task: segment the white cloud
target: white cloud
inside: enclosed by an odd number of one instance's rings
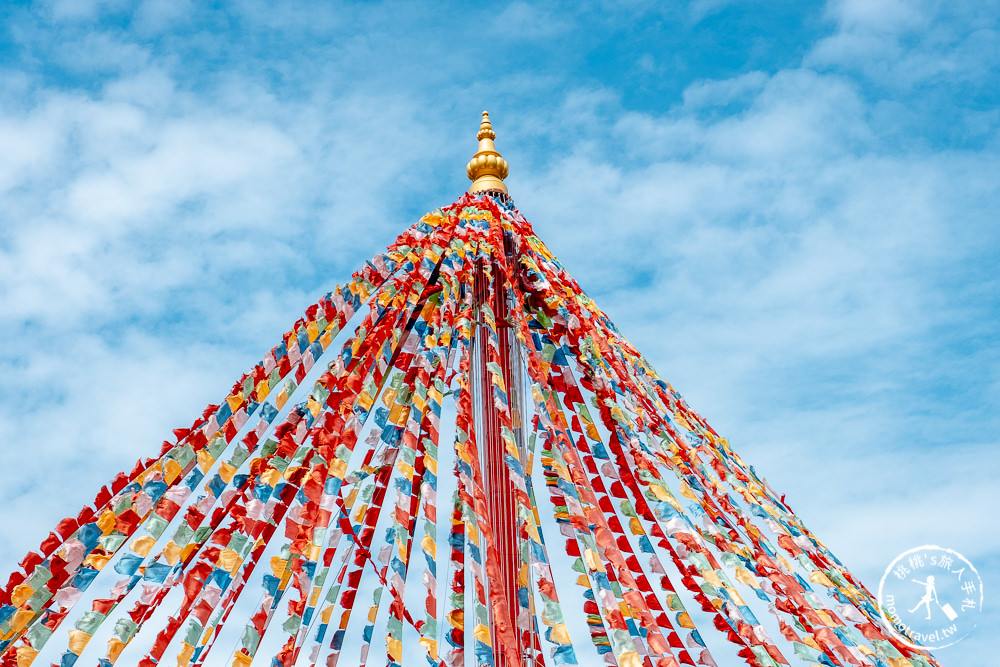
[[[26,115],[10,115],[0,116],[0,142],[4,147],[4,158],[0,163],[0,193],[16,187],[26,180],[31,178],[38,170],[49,166],[62,138],[53,126],[52,121],[37,113]],[[53,110],[46,110],[43,114],[49,114]]]
[[[0,117],[0,124],[11,136],[24,137],[0,162],[0,173],[10,191],[8,216],[19,216],[3,233],[7,247],[0,250],[8,270],[0,280],[7,307],[0,320],[16,321],[22,318],[68,323],[89,315],[113,316],[115,308],[144,308],[141,302],[170,288],[200,279],[216,252],[208,244],[237,228],[245,233],[276,218],[281,207],[282,191],[294,192],[299,150],[292,139],[269,123],[213,111],[166,117],[130,102],[55,95],[24,117]],[[139,248],[165,234],[199,242],[185,251],[186,256],[154,248],[152,254]],[[213,260],[211,270],[230,269]],[[133,277],[127,286],[119,285],[124,275]]]
[[[926,26],[933,12],[940,3],[921,0],[831,0],[827,6],[827,13],[839,23],[843,28],[857,30],[890,33],[896,33]]]
[[[298,152],[289,139],[273,126],[258,124],[241,119],[209,117],[169,121],[158,126],[143,128],[143,143],[149,142],[152,147],[138,146],[106,157],[106,166],[89,169],[69,185],[67,206],[76,213],[79,220],[90,225],[112,225],[125,220],[142,222],[150,219],[155,212],[169,211],[179,204],[209,193],[218,196],[240,185],[240,199],[229,201],[228,205],[238,207],[229,220],[220,220],[219,232],[232,224],[243,226],[257,222],[251,211],[262,202],[241,199],[248,193],[241,191],[252,182],[259,187],[284,165],[292,165]],[[88,162],[101,162],[90,155]]]
[[[692,23],[697,23],[709,17],[721,12],[727,7],[733,4],[733,0],[692,0],[689,5],[688,10]]]
[[[95,32],[83,32],[80,39],[67,39],[54,48],[53,59],[69,71],[91,76],[98,72],[144,72],[151,68],[152,54],[148,48],[134,41],[124,40],[112,31]],[[33,40],[42,36],[37,33],[24,36]]]
[[[571,25],[568,14],[564,12],[559,12],[518,0],[507,4],[494,20],[494,29],[499,33],[511,39],[533,39],[546,38],[569,29]]]
[[[47,10],[54,21],[59,22],[89,21],[98,18],[101,12],[107,10],[113,11],[122,9],[128,5],[128,0],[47,0],[41,3]]]
[[[751,71],[734,78],[718,81],[708,81],[696,82],[686,87],[683,92],[684,105],[692,109],[746,102],[753,98],[767,82],[769,77],[762,71]]]
[[[812,67],[845,67],[862,73],[874,81],[892,89],[908,89],[921,84],[943,85],[981,81],[1000,61],[1000,35],[996,19],[1000,5],[996,0],[979,3],[947,3],[911,0],[882,0],[871,2],[856,0],[834,0],[827,5],[827,13],[837,27],[836,32],[818,42],[804,60]]]
[[[141,30],[145,32],[157,32],[183,22],[195,13],[195,4],[190,0],[143,0],[136,9],[135,20]]]

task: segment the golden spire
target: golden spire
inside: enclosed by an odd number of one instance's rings
[[[467,176],[473,181],[467,192],[474,193],[495,190],[506,194],[508,190],[502,180],[509,174],[509,165],[497,151],[494,142],[496,135],[492,128],[487,111],[483,111],[480,129],[477,135],[479,142],[478,151],[467,165]]]

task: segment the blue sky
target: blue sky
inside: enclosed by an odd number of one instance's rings
[[[0,406],[0,443],[9,471],[0,487],[0,570],[5,572],[61,518],[91,499],[94,489],[219,399],[308,306],[424,213],[461,195],[481,109],[489,109],[511,174],[507,182],[520,209],[575,276],[658,369],[786,497],[806,522],[872,589],[897,553],[926,543],[964,553],[984,574],[987,612],[975,636],[938,654],[944,665],[983,666],[1000,618],[1000,520],[1000,351],[1000,2],[898,0],[625,2],[527,4],[266,2],[244,0],[213,9],[181,0],[3,3],[0,74],[0,369],[6,381]]]

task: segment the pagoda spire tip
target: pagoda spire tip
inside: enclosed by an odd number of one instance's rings
[[[491,191],[499,191],[507,195],[508,190],[503,181],[509,173],[509,165],[497,151],[494,142],[496,135],[494,131],[487,111],[483,111],[481,124],[477,137],[479,142],[478,151],[467,165],[467,174],[472,183],[467,192],[472,193]]]

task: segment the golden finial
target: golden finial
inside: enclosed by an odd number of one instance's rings
[[[478,151],[467,165],[467,176],[473,181],[467,192],[474,193],[495,190],[506,194],[508,190],[503,180],[509,174],[509,165],[497,151],[494,142],[496,135],[492,128],[487,110],[483,111],[480,129],[477,135],[479,142]]]

